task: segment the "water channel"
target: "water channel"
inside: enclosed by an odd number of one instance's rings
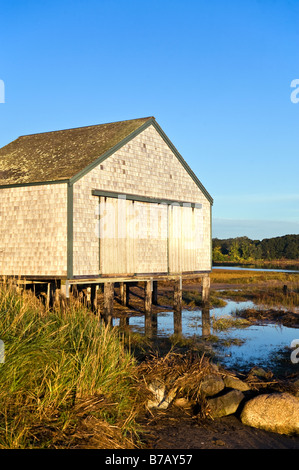
[[[229,368],[235,368],[241,370],[247,370],[254,366],[275,369],[282,352],[289,359],[288,370],[292,371],[298,368],[298,364],[291,363],[291,342],[299,337],[298,329],[272,324],[257,324],[242,328],[233,328],[223,331],[213,330],[213,320],[220,317],[235,316],[236,310],[255,307],[251,301],[243,302],[228,301],[226,307],[201,310],[183,310],[182,315],[181,335],[185,338],[201,339],[212,335],[219,338],[215,343],[211,342],[213,347],[216,361]],[[168,337],[174,334],[173,311],[158,313],[153,329],[154,334],[158,337]],[[147,334],[144,316],[133,316],[129,320],[131,331]]]
[[[214,359],[226,367],[234,369],[248,371],[251,367],[255,366],[282,372],[280,368],[285,368],[286,373],[299,372],[299,363],[294,363],[291,359],[292,348],[291,344],[295,339],[299,339],[299,329],[278,325],[274,323],[261,323],[241,328],[232,328],[222,331],[213,331],[213,320],[222,317],[236,317],[236,311],[240,310],[257,307],[252,301],[238,302],[226,299],[227,304],[223,307],[193,310],[183,310],[181,324],[176,332],[178,325],[174,325],[173,312],[169,311],[162,312],[154,317],[154,324],[148,324],[145,320],[144,315],[130,317],[129,322],[131,331],[147,334],[147,329],[151,328],[151,333],[161,338],[170,336],[177,332],[185,338],[201,339],[214,336],[219,338],[210,342],[213,349]],[[259,271],[267,271],[264,269],[251,269]],[[290,272],[287,270],[278,270],[282,272]]]

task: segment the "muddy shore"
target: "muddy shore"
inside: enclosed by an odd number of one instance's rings
[[[169,409],[164,412],[155,412],[152,417],[148,419],[148,423],[144,422],[147,434],[147,447],[151,449],[208,449],[212,450],[223,449],[299,449],[299,436],[289,436],[277,434],[243,425],[236,415],[232,415],[212,420],[208,419],[202,422],[198,423],[194,418],[184,411],[178,411],[173,409]]]
[[[163,411],[154,411],[148,416],[143,418],[141,423],[145,430],[146,444],[148,449],[207,449],[211,450],[224,449],[299,449],[299,436],[286,436],[254,428],[244,425],[236,415],[232,415],[212,420],[209,418],[203,421],[199,421],[193,416],[185,410],[178,409],[175,407],[171,407],[167,410]],[[161,301],[159,305],[153,307],[158,312],[161,306],[171,308],[167,303],[167,299],[171,294],[172,288],[166,284],[161,287],[159,292]],[[211,285],[212,290],[240,288],[240,284],[227,284],[218,282]],[[142,295],[140,295],[137,287],[134,292],[136,296],[134,302],[137,309],[139,304],[142,303]],[[186,291],[198,288],[197,287],[193,282],[183,287]]]

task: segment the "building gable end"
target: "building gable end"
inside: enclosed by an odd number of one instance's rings
[[[83,177],[92,170],[102,163],[108,158],[150,126],[152,125],[176,157],[192,179],[210,203],[213,206],[213,199],[206,189],[199,180],[195,174],[187,163],[167,136],[159,125],[153,117],[145,123],[115,146],[110,149],[89,165],[81,171],[75,175],[69,180],[70,184],[73,184]]]

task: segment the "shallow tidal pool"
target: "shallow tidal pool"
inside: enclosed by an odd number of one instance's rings
[[[251,301],[242,302],[228,301],[226,306],[219,308],[212,308],[203,314],[201,310],[183,310],[181,335],[186,338],[209,336],[210,335],[217,336],[219,340],[210,343],[215,353],[214,360],[229,368],[246,371],[255,366],[273,370],[277,370],[281,373],[283,368],[287,373],[299,371],[299,363],[294,363],[294,354],[291,359],[292,348],[290,343],[297,338],[299,344],[299,333],[298,329],[270,323],[256,324],[240,328],[233,327],[221,331],[213,329],[213,319],[218,319],[224,317],[236,318],[236,311],[256,307]],[[173,311],[168,311],[157,314],[157,324],[155,328],[155,334],[159,337],[170,337],[174,332]],[[132,331],[145,334],[145,319],[142,315],[130,317],[129,323]]]

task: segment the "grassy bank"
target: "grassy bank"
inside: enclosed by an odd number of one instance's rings
[[[134,377],[136,368],[135,360],[125,349],[121,339],[115,330],[105,328],[101,322],[80,304],[73,304],[64,311],[58,309],[47,313],[44,306],[30,292],[18,293],[13,286],[1,286],[0,291],[0,336],[5,346],[5,362],[0,365],[0,448],[26,448],[81,447],[114,448],[120,446],[125,449],[134,447],[137,435],[135,419],[136,402],[138,393]]]
[[[223,270],[214,270],[211,275],[211,281],[212,285],[222,285],[223,289],[217,294],[224,298],[229,298],[233,300],[250,300],[259,305],[273,306],[280,307],[295,308],[299,306],[299,274],[270,272],[260,271],[262,272]]]
[[[211,274],[211,283],[221,283],[244,284],[251,284],[259,282],[269,281],[273,281],[279,283],[287,283],[289,282],[294,283],[299,282],[299,274],[295,273],[290,273],[267,271],[234,270],[218,269],[215,267]]]

